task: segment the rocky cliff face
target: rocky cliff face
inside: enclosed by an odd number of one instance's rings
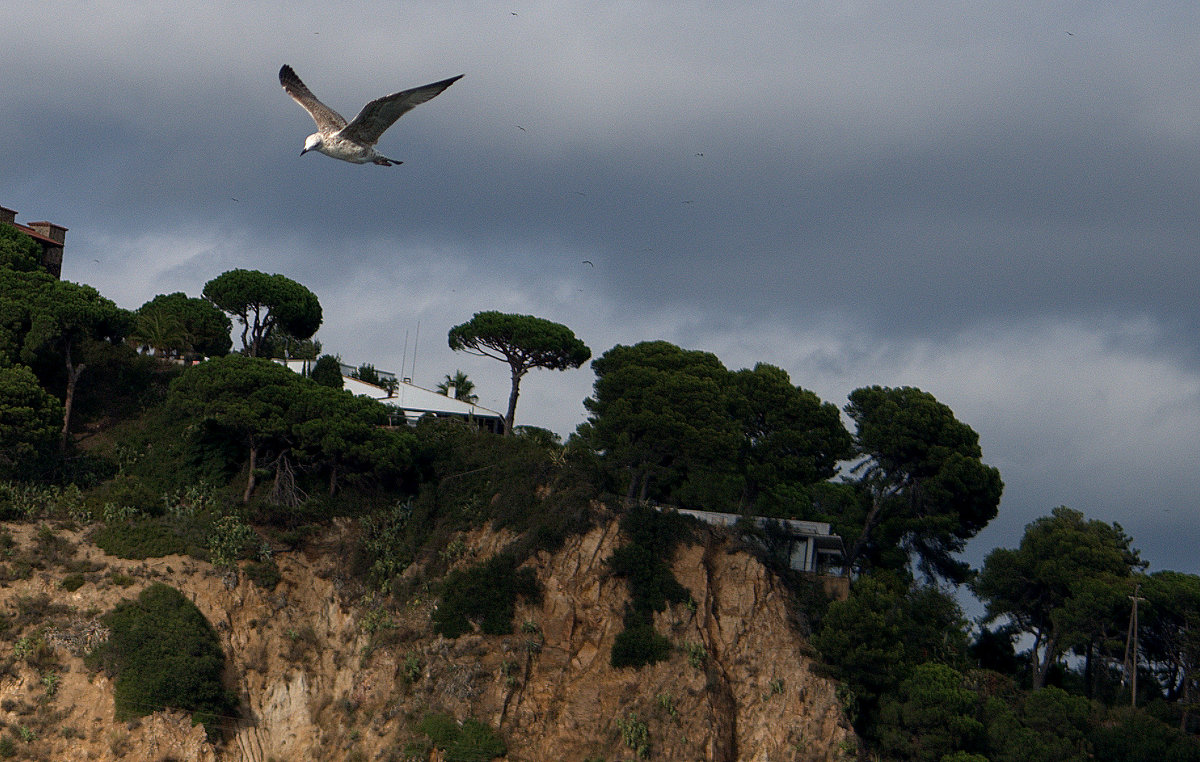
[[[811,672],[807,644],[789,627],[785,593],[757,561],[718,539],[678,549],[673,573],[691,592],[695,605],[673,606],[655,624],[678,647],[668,661],[637,670],[611,668],[608,657],[629,596],[624,581],[608,575],[605,563],[619,539],[615,521],[571,539],[557,552],[530,560],[546,592],[539,607],[518,607],[515,632],[508,636],[467,635],[451,641],[432,634],[429,614],[436,600],[424,592],[395,607],[353,592],[340,572],[338,526],[307,550],[276,555],[283,580],[270,592],[190,558],[170,557],[137,563],[107,556],[73,531],[44,529],[61,539],[58,560],[26,574],[11,561],[37,542],[38,526],[6,525],[15,542],[0,566],[0,606],[8,630],[0,633],[0,735],[17,759],[182,762],[438,760],[439,752],[424,750],[416,724],[430,711],[480,720],[501,731],[511,761],[635,759],[641,744],[648,759],[724,762],[829,761],[852,757],[855,746],[831,682]],[[183,713],[160,713],[128,723],[115,723],[110,681],[85,667],[80,654],[102,633],[98,617],[154,580],[173,585],[194,601],[220,634],[229,662],[229,681],[241,697],[243,717],[229,720],[224,739],[213,746]],[[506,542],[501,534],[478,532],[462,537],[463,564],[485,559]],[[65,565],[80,571],[84,583],[71,593],[62,587]]]

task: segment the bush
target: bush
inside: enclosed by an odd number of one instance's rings
[[[281,580],[281,574],[276,563],[272,560],[261,562],[250,562],[246,564],[244,571],[247,577],[258,586],[269,591],[274,589]]]
[[[313,366],[310,377],[316,383],[330,388],[341,389],[344,384],[339,359],[330,355],[322,355]]]
[[[224,688],[221,681],[225,660],[216,634],[201,612],[176,589],[160,583],[154,583],[141,592],[136,600],[122,602],[102,620],[110,631],[110,638],[90,655],[90,660],[115,677],[114,696],[117,720],[126,720],[168,708],[177,708],[192,712],[194,721],[203,723],[212,735],[221,717],[235,714],[236,700]]]
[[[94,490],[88,497],[88,504],[92,516],[98,518],[104,516],[104,507],[110,504],[118,509],[130,514],[144,514],[150,516],[163,514],[164,508],[159,494],[140,479],[127,475],[119,475]]]
[[[0,482],[0,520],[23,520],[43,517],[66,518],[75,519],[84,513],[82,506],[83,498],[79,488],[74,485],[60,486],[15,482]]]
[[[533,572],[530,568],[517,569],[515,558],[509,554],[499,554],[487,562],[449,573],[442,584],[441,603],[433,615],[435,632],[449,638],[457,637],[471,630],[471,622],[477,623],[485,634],[507,634],[513,631],[512,623],[515,612],[515,599],[519,595],[529,600],[538,600],[541,591]]]
[[[1177,729],[1152,717],[1144,711],[1128,708],[1112,709],[1106,722],[1098,725],[1091,731],[1090,739],[1094,747],[1095,758],[1117,762],[1133,762],[1143,760],[1160,760],[1172,762],[1195,762],[1200,759],[1200,742]]]
[[[655,631],[652,623],[643,623],[632,626],[627,625],[625,629],[616,636],[611,654],[610,663],[614,668],[631,667],[637,668],[667,659],[671,652],[671,645],[669,640]]]
[[[447,762],[486,762],[507,753],[507,748],[499,734],[488,725],[472,718],[468,718],[460,725],[450,716],[443,714],[427,714],[418,726],[418,730],[428,736],[433,746],[444,751],[443,758]]]
[[[670,568],[669,562],[678,543],[690,536],[691,526],[689,520],[678,514],[658,511],[644,506],[634,506],[621,519],[621,530],[629,539],[628,543],[617,548],[607,562],[614,574],[626,578],[631,597],[630,608],[625,617],[625,630],[616,637],[610,663],[615,667],[638,667],[666,659],[671,651],[669,641],[653,630],[653,613],[665,610],[669,603],[684,603],[690,599],[690,592],[678,582]]]
[[[92,541],[107,553],[122,558],[140,560],[184,553],[188,550],[185,540],[178,534],[163,519],[145,519],[139,521],[109,524],[99,529],[91,537]]]

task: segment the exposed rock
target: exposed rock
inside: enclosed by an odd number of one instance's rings
[[[0,645],[0,696],[0,719],[23,759],[230,762],[310,760],[404,760],[406,746],[424,739],[414,728],[427,711],[479,719],[501,729],[511,762],[633,758],[620,729],[634,721],[647,727],[651,759],[717,762],[823,762],[845,758],[854,741],[830,681],[811,672],[807,644],[789,625],[786,592],[755,559],[716,540],[679,548],[674,559],[674,574],[692,593],[694,605],[676,605],[657,617],[656,627],[678,647],[668,661],[636,670],[611,668],[608,658],[629,598],[624,580],[610,576],[605,562],[620,540],[615,521],[568,540],[556,554],[542,553],[530,562],[545,590],[541,605],[518,607],[513,635],[466,635],[452,641],[433,635],[429,615],[435,601],[427,592],[388,606],[371,597],[352,599],[340,571],[343,559],[319,546],[275,556],[283,580],[269,592],[243,578],[230,588],[211,566],[189,558],[171,557],[136,563],[107,556],[72,532],[57,530],[74,544],[76,556],[105,566],[74,592],[63,590],[52,572],[0,583],[0,610],[11,617],[18,601],[39,595],[66,607],[47,617],[43,630],[52,668],[15,658],[11,631]],[[229,660],[229,681],[242,701],[242,718],[228,720],[224,739],[213,746],[182,712],[161,712],[127,724],[114,721],[111,683],[85,666],[80,655],[103,634],[97,617],[153,580],[167,582],[192,599],[217,630]],[[502,548],[507,539],[491,531],[464,534],[457,566],[481,561]],[[6,525],[21,548],[31,542],[34,526]],[[326,537],[328,549],[339,548],[340,524]],[[113,571],[134,578],[129,586],[113,584]],[[52,692],[46,686],[50,669],[58,675]]]

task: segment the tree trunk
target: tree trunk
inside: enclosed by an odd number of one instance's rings
[[[869,541],[872,529],[878,520],[878,515],[882,506],[882,499],[878,496],[874,496],[872,500],[872,506],[864,522],[863,530],[851,548],[845,561],[847,570],[851,568]]]
[[[525,373],[525,369],[517,365],[511,365],[511,389],[508,407],[505,419],[505,429],[504,433],[506,436],[511,434],[514,426],[515,417],[515,413],[519,392],[519,385],[521,378]]]
[[[1190,710],[1190,696],[1191,692],[1190,687],[1191,679],[1185,667],[1181,699],[1180,704],[1182,708],[1179,728],[1181,732],[1186,734]]]
[[[1045,641],[1043,656],[1039,659],[1035,650],[1031,654],[1034,668],[1031,689],[1036,691],[1044,687],[1049,667],[1056,656],[1055,652],[1057,641],[1057,635],[1050,635]]]
[[[64,413],[60,441],[60,453],[65,453],[70,429],[70,421],[77,380],[86,366],[83,362],[73,366],[71,356],[71,343],[66,345],[65,357],[68,380],[64,402]]]
[[[256,472],[258,452],[258,445],[251,444],[249,451],[249,469],[246,487],[242,499],[243,504],[248,503],[256,485]]]

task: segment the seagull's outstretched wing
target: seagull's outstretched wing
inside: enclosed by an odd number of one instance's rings
[[[346,126],[346,120],[340,115],[317,99],[289,65],[283,65],[279,73],[280,83],[288,94],[308,112],[314,120],[319,131],[323,134],[330,134],[340,130]]]
[[[416,106],[430,100],[442,92],[464,75],[459,75],[454,77],[434,83],[385,96],[372,101],[366,105],[342,132],[342,137],[372,147],[384,132],[404,114]]]

